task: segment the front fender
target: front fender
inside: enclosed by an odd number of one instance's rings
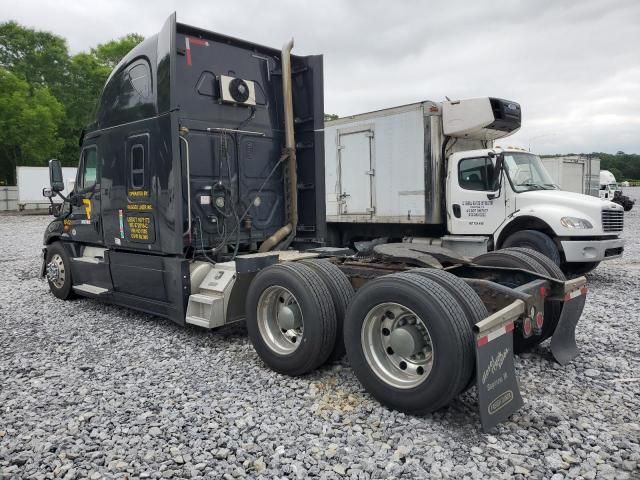
[[[548,227],[556,237],[565,237],[586,236],[603,235],[601,228],[601,218],[595,218],[591,215],[583,211],[560,205],[550,205],[542,204],[534,206],[527,207],[517,211],[510,217],[509,221],[504,223],[494,234],[496,239],[499,238],[502,232],[524,217],[534,218]],[[586,219],[595,227],[591,229],[584,229],[566,228],[560,222],[561,217],[574,217]],[[538,229],[533,226],[532,229]]]
[[[64,224],[62,219],[55,219],[48,225],[45,231],[43,239],[43,245],[48,245],[59,239],[61,236],[65,235],[64,228]]]

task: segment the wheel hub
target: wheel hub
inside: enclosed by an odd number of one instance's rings
[[[58,281],[59,277],[59,270],[57,264],[52,261],[47,264],[46,274],[49,281],[54,282]]]
[[[391,302],[384,302],[373,307],[366,316],[363,322],[361,337],[362,345],[367,362],[379,378],[396,388],[412,388],[422,383],[429,377],[433,364],[433,344],[428,330],[424,321],[408,308],[400,304]]]
[[[299,347],[304,333],[304,318],[296,297],[287,288],[276,285],[267,288],[261,295],[258,301],[258,327],[262,337],[268,347],[278,354],[285,355],[292,353]]]
[[[277,320],[279,325],[281,329],[288,330],[297,329],[301,326],[302,322],[302,315],[299,306],[296,304],[291,304],[282,307],[279,311]]]
[[[415,326],[402,326],[391,331],[389,341],[394,352],[403,357],[410,357],[418,353],[424,348],[426,343],[423,335]]]
[[[53,255],[50,261],[47,265],[46,270],[47,279],[49,280],[50,284],[57,289],[60,289],[64,286],[66,278],[66,274],[64,262],[61,256],[57,253]]]

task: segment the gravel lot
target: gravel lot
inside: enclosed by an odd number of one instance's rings
[[[474,390],[466,394],[445,409],[427,417],[412,417],[385,409],[365,393],[346,364],[332,365],[303,378],[291,379],[267,370],[254,353],[242,325],[212,332],[190,327],[185,329],[161,319],[89,300],[59,301],[50,294],[45,281],[38,277],[42,233],[49,219],[41,216],[0,216],[0,477],[38,478],[212,477],[217,478],[513,478],[640,478],[640,202],[627,217],[625,258],[604,264],[589,277],[590,291],[577,336],[582,355],[566,368],[553,364],[546,343],[535,352],[515,359],[525,406],[492,435],[481,434]],[[625,189],[637,199],[640,189]]]

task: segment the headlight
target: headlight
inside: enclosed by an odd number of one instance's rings
[[[562,217],[560,222],[563,226],[567,228],[582,229],[590,229],[594,226],[587,220],[582,218],[574,217]]]

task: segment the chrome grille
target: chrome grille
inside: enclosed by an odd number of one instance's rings
[[[624,212],[621,210],[602,210],[602,218],[603,230],[606,232],[619,232],[623,230],[624,220]]]

